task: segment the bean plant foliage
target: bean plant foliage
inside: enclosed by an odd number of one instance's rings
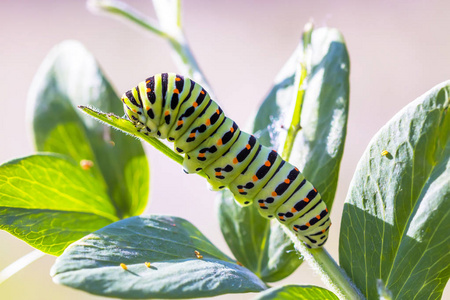
[[[236,204],[229,191],[217,194],[218,219],[223,235],[234,257],[227,256],[211,242],[191,222],[175,216],[141,215],[148,203],[149,175],[148,161],[138,137],[156,147],[175,161],[180,162],[181,157],[159,141],[142,135],[124,117],[121,103],[116,92],[94,58],[78,41],[64,41],[52,50],[36,74],[29,95],[29,115],[37,153],[7,162],[0,166],[0,227],[44,253],[58,257],[50,272],[54,282],[98,295],[125,299],[209,297],[229,293],[255,292],[254,299],[342,299],[346,296],[337,289],[303,285],[287,285],[270,288],[268,284],[287,278],[303,261],[292,240],[279,226],[261,217],[254,206],[243,208]],[[449,211],[450,207],[450,119],[448,112],[450,97],[450,80],[434,87],[403,109],[374,136],[358,165],[345,202],[339,245],[339,267],[335,262],[339,278],[354,288],[359,298],[376,299],[439,299],[450,275]],[[319,189],[329,208],[333,205],[346,134],[349,103],[349,59],[343,36],[335,28],[306,29],[300,44],[279,73],[251,123],[250,129],[264,144],[282,152],[288,147],[288,160],[300,168],[308,179]],[[179,1],[154,1],[158,16],[169,16],[165,23],[146,23],[137,12],[119,2],[113,2],[103,7],[106,12],[119,15],[169,40],[179,61],[181,72],[202,84],[206,82],[185,43],[178,42],[177,27],[170,29],[172,19],[180,31]],[[186,201],[195,201],[195,195],[186,195]]]

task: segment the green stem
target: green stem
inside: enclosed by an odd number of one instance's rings
[[[171,149],[163,143],[158,139],[153,137],[148,136],[138,131],[133,123],[127,119],[122,118],[110,113],[107,114],[89,107],[83,106],[78,106],[82,111],[91,116],[107,124],[116,129],[118,129],[128,134],[135,136],[144,140],[154,147],[156,149],[164,154],[174,161],[183,166],[184,157],[180,155]],[[209,178],[203,171],[197,172],[197,174],[207,179]]]
[[[352,299],[350,300],[366,299],[360,291],[354,284],[342,268],[340,268],[336,262],[324,248],[309,249],[297,238],[295,234],[284,226],[283,229],[293,242],[295,247],[302,255],[304,260],[306,260],[311,267],[321,276],[321,280],[334,292],[339,299]]]
[[[304,81],[306,79],[307,73],[306,67],[302,62],[300,65],[300,70],[296,73],[300,74],[298,81],[298,91],[296,95],[295,106],[293,115],[291,123],[288,129],[286,138],[285,143],[283,148],[282,157],[287,161],[289,160],[292,150],[295,139],[298,133],[301,129],[301,124],[300,126],[302,108],[303,104],[304,94],[305,91],[303,87]]]
[[[157,35],[167,40],[171,46],[176,55],[174,57],[181,73],[186,74],[204,87],[210,94],[213,98],[213,92],[191,51],[186,39],[181,29],[181,13],[180,15],[181,6],[179,0],[177,3],[176,12],[175,24],[172,24],[171,28],[162,28],[156,20],[147,17],[143,15],[138,11],[130,6],[120,1],[114,0],[90,0],[88,3],[88,8],[94,13],[106,13],[106,15],[119,17],[121,19],[136,25]],[[164,6],[159,6],[158,9],[164,9]]]
[[[323,282],[341,299],[364,299],[364,297],[357,287],[353,284],[351,280],[324,248],[312,249],[307,248],[297,237],[294,233],[287,229],[284,225],[283,229],[293,242],[297,250],[301,253],[303,257],[308,263],[321,277]],[[303,61],[299,63],[299,67],[296,76],[296,85],[298,88],[295,100],[295,107],[290,127],[289,126],[282,154],[283,159],[288,161],[290,157],[295,139],[298,133],[301,129],[300,125],[302,108],[305,92],[304,85],[307,81],[308,71],[307,65],[308,49],[311,42],[311,37],[313,29],[312,24],[306,24],[303,36]]]
[[[161,37],[168,39],[172,39],[172,37],[158,27],[157,21],[146,17],[136,10],[127,4],[123,2],[114,0],[90,0],[87,2],[87,6],[90,11],[94,13],[106,13],[106,15],[113,15],[137,25],[156,34]]]
[[[0,284],[2,283],[15,274],[33,262],[42,257],[46,255],[46,254],[38,250],[34,250],[29,253],[23,256],[2,270],[0,272]]]

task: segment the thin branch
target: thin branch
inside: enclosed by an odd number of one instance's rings
[[[38,259],[46,255],[46,254],[38,250],[34,250],[29,253],[24,256],[23,256],[2,270],[0,272],[0,284],[1,284],[9,278]]]

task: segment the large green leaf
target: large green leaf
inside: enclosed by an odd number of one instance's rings
[[[38,151],[54,152],[69,155],[77,161],[89,160],[95,163],[90,171],[96,176],[100,183],[106,184],[110,196],[119,216],[129,216],[141,213],[147,204],[149,175],[148,164],[142,146],[139,141],[103,125],[88,117],[80,115],[77,111],[76,106],[81,104],[94,106],[116,114],[123,114],[122,104],[91,54],[79,43],[73,41],[66,41],[55,47],[42,64],[33,82],[29,97],[31,104],[31,114],[35,144]]]
[[[154,215],[128,218],[107,226],[69,246],[57,260],[51,272],[55,282],[99,295],[126,298],[187,298],[212,296],[227,293],[257,292],[266,288],[263,282],[247,269],[236,264],[221,252],[188,221],[175,217]],[[196,250],[203,257],[197,257]],[[119,265],[126,264],[126,270]],[[150,262],[150,267],[146,266],[145,262]]]
[[[269,289],[263,292],[258,294],[259,295],[253,299],[256,300],[268,300],[272,299],[283,300],[311,300],[315,299],[326,300],[338,300],[338,297],[330,291],[326,290],[326,289],[314,286],[305,286],[291,285],[288,285]]]
[[[309,72],[306,82],[306,87],[301,117],[302,129],[297,136],[290,159],[318,189],[330,208],[333,202],[346,133],[349,93],[349,62],[348,55],[342,35],[336,29],[320,28],[312,32],[311,43],[305,53],[303,43],[299,46],[277,76],[274,86],[262,104],[255,118],[252,130],[258,136],[261,143],[272,148],[283,148],[286,134],[281,125],[288,129],[291,122],[293,107],[298,89],[295,79],[299,61],[304,61]],[[221,228],[227,242],[236,258],[267,282],[279,280],[292,273],[301,263],[290,240],[282,231],[278,223],[271,224],[260,216],[255,207],[240,208],[228,194],[222,194],[219,205],[219,217],[221,221]]]
[[[8,162],[0,166],[0,229],[5,230],[23,240],[32,246],[48,254],[59,255],[69,244],[90,233],[117,220],[114,209],[101,183],[96,177],[84,170],[77,164],[59,155],[34,155]]]
[[[450,274],[450,244],[449,240],[450,224],[450,116],[448,112],[450,100],[450,80],[435,87],[404,108],[377,133],[370,143],[359,163],[346,200],[341,226],[339,255],[341,264],[353,281],[369,299],[377,298],[379,293],[383,295],[391,295],[392,299],[436,299],[440,297]],[[385,149],[389,154],[381,155]]]

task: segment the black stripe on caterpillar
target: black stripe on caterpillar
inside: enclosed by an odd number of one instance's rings
[[[331,223],[328,210],[319,193],[297,168],[285,161],[274,151],[260,144],[254,136],[240,130],[236,123],[225,115],[219,106],[201,86],[188,78],[172,73],[157,74],[138,84],[138,86],[124,93],[122,97],[125,113],[139,131],[147,135],[174,142],[176,152],[185,154],[183,164],[186,173],[195,173],[203,170],[209,178],[209,182],[213,190],[229,189],[241,205],[249,205],[256,199],[260,214],[267,218],[275,218],[290,229],[310,248],[321,247],[326,241]]]

